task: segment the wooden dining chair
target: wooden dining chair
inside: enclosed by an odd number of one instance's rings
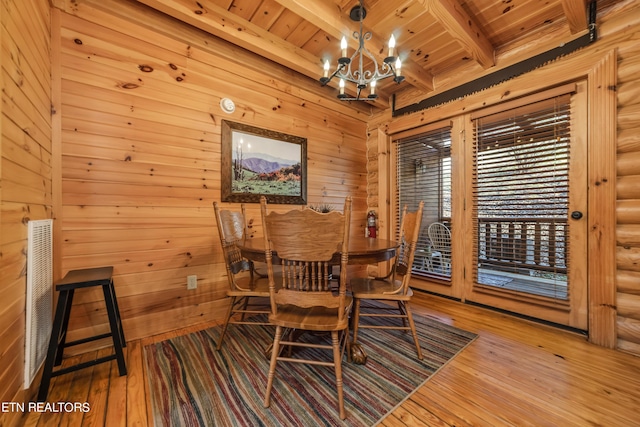
[[[264,404],[265,408],[269,407],[271,391],[278,362],[301,363],[334,367],[340,419],[345,419],[342,374],[342,360],[348,340],[348,321],[353,299],[346,296],[348,250],[351,210],[351,197],[346,197],[343,214],[337,211],[320,213],[310,209],[292,210],[285,213],[267,212],[266,198],[261,197],[261,206],[271,305],[270,323],[276,326],[273,343]],[[291,352],[280,354],[284,345],[290,349],[298,347],[332,350],[333,357],[332,362],[310,359]],[[293,338],[292,330],[331,333],[331,346],[322,340],[301,342]],[[335,262],[340,264],[340,275],[337,284],[331,279],[330,268]],[[276,282],[278,278],[274,274],[274,266],[276,257],[282,271],[279,289]],[[335,257],[340,252],[339,261]]]
[[[254,268],[253,263],[243,257],[237,245],[245,236],[246,226],[245,222],[246,214],[244,205],[241,205],[241,211],[221,210],[217,202],[213,202],[219,235],[223,252],[229,287],[226,294],[231,300],[224,321],[219,341],[216,350],[220,350],[229,324],[239,324],[264,325],[269,324],[265,317],[270,313],[269,292],[269,282],[267,278],[254,274]]]
[[[355,278],[350,281],[354,302],[353,329],[353,337],[352,346],[357,343],[359,328],[410,330],[413,337],[419,359],[423,358],[410,306],[410,302],[413,292],[409,285],[416,247],[421,225],[424,202],[420,201],[417,211],[408,212],[405,205],[402,215],[399,238],[400,246],[399,250],[389,274],[383,277],[369,278]],[[373,325],[367,322],[360,323],[361,317],[402,319],[402,324]],[[393,303],[393,305],[386,304],[362,305],[363,300]]]

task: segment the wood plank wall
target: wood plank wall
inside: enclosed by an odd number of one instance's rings
[[[2,95],[0,155],[0,302],[0,401],[14,401],[23,384],[24,360],[26,265],[28,221],[52,218],[52,192],[51,167],[52,163],[50,77],[50,11],[48,1],[3,0],[0,6],[1,40],[2,51],[0,55]]]
[[[132,1],[65,1],[59,12],[60,39],[53,44],[54,58],[60,56],[60,77],[62,91],[61,120],[62,172],[61,183],[61,235],[56,247],[61,258],[61,274],[71,269],[108,265],[115,266],[115,284],[127,339],[144,337],[222,317],[227,301],[224,297],[227,281],[211,202],[220,200],[221,120],[228,120],[308,138],[308,203],[328,203],[340,208],[346,195],[354,196],[353,234],[364,233],[366,210],[366,122],[368,115],[317,97],[319,83],[294,76],[282,68]],[[70,324],[70,339],[105,330],[107,325],[102,296],[97,292],[78,293]],[[261,235],[258,204],[247,207],[256,235]],[[237,110],[227,116],[218,104],[223,96],[233,99]],[[186,290],[186,276],[198,275],[198,290]],[[292,205],[281,205],[274,209],[292,209]]]
[[[543,81],[552,81],[558,78],[555,74],[568,74],[566,64],[570,61],[580,68],[590,63],[596,64],[607,50],[615,52],[617,60],[617,90],[617,175],[616,240],[612,239],[604,255],[615,253],[615,265],[603,265],[604,269],[614,271],[615,283],[599,283],[595,280],[592,285],[614,288],[616,292],[615,303],[606,307],[607,311],[615,310],[615,325],[608,327],[609,314],[598,316],[599,307],[591,307],[594,325],[600,335],[606,330],[610,336],[599,336],[597,341],[603,344],[611,342],[617,349],[640,355],[640,190],[640,100],[640,44],[636,43],[640,35],[640,2],[624,1],[614,5],[597,19],[599,39],[596,43],[565,59],[558,60],[520,78],[520,83],[507,82],[462,100],[428,110],[393,119],[388,111],[369,120],[368,197],[370,206],[384,212],[388,209],[384,203],[390,196],[388,190],[380,188],[382,174],[377,169],[389,152],[384,147],[388,147],[388,134],[422,125],[448,117],[453,117],[488,102],[521,95],[522,91]],[[523,58],[532,54],[526,54],[528,45],[515,50]],[[598,224],[600,218],[594,218],[591,211],[590,223]],[[407,105],[418,100],[405,100]],[[431,285],[425,282],[424,287],[430,289]],[[594,148],[598,146],[597,141],[592,141]]]

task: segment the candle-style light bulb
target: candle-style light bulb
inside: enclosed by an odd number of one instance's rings
[[[328,60],[325,60],[324,67],[323,66],[324,72],[323,76],[326,77],[324,78],[328,77],[330,66],[330,64]]]
[[[395,41],[394,35],[393,37],[393,33],[390,37],[388,44],[388,48],[389,48],[388,52],[388,56],[391,57],[395,56],[394,55]]]
[[[395,63],[395,72],[396,76],[401,76],[401,70],[402,64],[400,58],[398,58]]]
[[[347,48],[348,46],[346,38],[343,36],[341,40],[341,43],[342,57],[347,57]]]
[[[376,81],[377,80],[372,80],[370,84],[370,95],[375,95]]]
[[[339,92],[342,96],[345,92],[345,83],[344,79],[340,79],[339,86]]]

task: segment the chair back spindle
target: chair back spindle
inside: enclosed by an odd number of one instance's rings
[[[402,283],[402,293],[407,294],[411,277],[411,272],[413,263],[422,221],[422,217],[424,202],[421,201],[417,210],[409,212],[406,204],[403,209],[400,230],[400,235],[398,240],[400,244],[399,253],[396,259],[394,273],[395,277],[400,276]]]
[[[350,225],[351,201],[349,197],[345,203],[345,212],[320,213],[312,209],[294,210],[285,213],[267,212],[266,202],[262,204],[266,254],[268,268],[272,268],[273,252],[277,252],[277,258],[282,268],[282,280],[279,292],[275,292],[276,283],[270,284],[274,291],[271,295],[273,313],[277,313],[278,305],[293,304],[301,307],[322,306],[334,308],[344,308],[344,297],[346,293],[346,281],[348,254],[348,238]],[[333,292],[331,269],[333,264],[341,264],[338,293]],[[344,310],[338,310],[342,317]],[[337,253],[343,254],[337,259]]]

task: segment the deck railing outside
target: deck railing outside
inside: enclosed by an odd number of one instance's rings
[[[568,229],[568,224],[566,219],[548,217],[510,218],[480,217],[478,221],[477,240],[478,283],[491,286],[495,285],[501,287],[531,293],[565,299],[567,295]],[[430,243],[426,237],[418,242],[416,257],[414,261],[414,271],[418,274],[434,275],[441,278],[450,277],[450,270],[441,268],[436,259],[432,259]],[[440,221],[450,227],[450,220],[443,217]]]
[[[542,271],[563,274],[567,273],[567,249],[568,225],[566,219],[547,218],[478,218],[478,261],[480,267],[496,267],[510,271],[522,269]]]

